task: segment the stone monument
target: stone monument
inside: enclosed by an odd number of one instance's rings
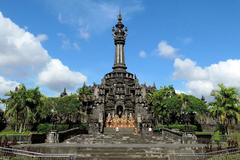
[[[112,32],[115,46],[115,55],[114,64],[112,68],[113,70],[105,75],[102,80],[101,84],[96,84],[88,87],[92,90],[93,96],[85,103],[85,107],[87,111],[88,115],[89,132],[92,133],[98,133],[96,132],[104,133],[104,127],[117,128],[133,128],[140,132],[143,126],[149,127],[153,124],[151,107],[147,102],[146,95],[157,88],[153,85],[154,86],[141,85],[137,78],[134,74],[127,71],[127,67],[125,63],[125,50],[124,48],[128,30],[124,25],[122,21],[122,17],[119,13],[117,24],[112,28]]]

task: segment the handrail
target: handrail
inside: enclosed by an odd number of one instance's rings
[[[17,149],[12,148],[0,147],[0,152],[9,153],[16,155],[18,155],[35,158],[49,158],[53,157],[58,158],[64,158],[77,157],[77,155],[75,154],[64,154],[46,153],[42,153],[30,151],[23,150]],[[229,148],[231,149],[227,149],[216,151],[204,153],[168,153],[169,156],[177,156],[181,157],[185,156],[200,157],[205,157],[223,155],[227,154],[225,155],[240,153],[240,148]],[[150,151],[141,154],[147,154],[151,152],[151,149]],[[165,153],[160,153],[163,154]]]
[[[205,154],[212,155],[216,154],[221,153],[219,154],[226,153],[233,153],[240,152],[240,148],[228,148],[230,149],[225,149],[216,151],[208,152]]]
[[[17,155],[20,155],[28,157],[46,157],[44,158],[51,157],[60,157],[65,158],[73,156],[77,156],[73,154],[54,154],[42,153],[30,151],[23,150],[17,149],[12,148],[0,147],[0,152],[3,151],[1,152],[9,153]]]

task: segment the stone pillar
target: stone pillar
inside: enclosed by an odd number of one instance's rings
[[[116,66],[120,64],[120,65],[125,66],[125,60],[124,55],[125,57],[124,52],[124,44],[116,44],[115,49],[115,64],[114,65]]]
[[[142,128],[141,123],[142,123],[142,119],[141,114],[137,114],[137,124],[138,132],[140,132]]]
[[[52,131],[47,134],[46,143],[58,143],[59,141],[59,133],[58,135],[57,131]]]
[[[99,113],[99,121],[98,119],[99,125],[99,132],[102,133],[103,131],[103,124],[104,126],[103,121],[103,113]]]

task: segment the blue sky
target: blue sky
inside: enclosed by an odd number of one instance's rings
[[[240,0],[203,0],[199,1],[185,0],[161,0],[157,1],[141,0],[122,1],[118,0],[109,1],[91,0],[31,0],[13,1],[1,0],[0,5],[1,18],[0,23],[0,38],[0,78],[0,94],[3,95],[6,90],[14,88],[19,83],[24,83],[29,87],[40,86],[44,93],[51,96],[58,95],[62,88],[66,87],[72,92],[86,80],[87,84],[100,83],[104,74],[111,71],[114,55],[114,46],[111,29],[116,22],[116,17],[120,8],[123,15],[123,20],[129,31],[125,49],[128,71],[136,74],[141,83],[146,83],[150,85],[154,83],[159,87],[165,85],[173,85],[178,90],[198,96],[209,96],[212,89],[216,89],[218,83],[223,83],[229,86],[240,88],[240,30]],[[12,30],[13,25],[19,26]]]

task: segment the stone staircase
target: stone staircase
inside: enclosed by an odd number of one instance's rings
[[[197,159],[200,160],[204,157],[198,157],[194,156],[194,151],[192,148],[197,146],[189,146],[172,139],[169,137],[163,136],[157,133],[152,133],[140,135],[126,134],[133,131],[129,130],[121,130],[121,132],[117,132],[109,129],[106,134],[98,134],[94,135],[88,134],[84,134],[78,135],[66,140],[62,143],[46,144],[40,144],[20,146],[19,147],[25,150],[41,153],[45,153],[59,155],[64,154],[75,155],[70,159],[77,160],[140,160],[193,160]]]
[[[72,144],[62,144],[61,142],[61,146],[55,145],[56,144],[42,146],[38,145],[31,146],[31,147],[28,146],[22,147],[26,150],[35,152],[52,154],[57,155],[65,154],[66,155],[73,155],[72,158],[74,160],[124,160],[122,159],[129,160],[196,160],[194,159],[202,160],[198,157],[195,157],[192,149],[188,147],[170,146],[162,146],[147,144],[96,144],[92,145],[86,144],[88,145]]]
[[[18,146],[22,149],[35,152],[59,155],[63,154],[68,155],[74,155],[69,159],[78,160],[193,160],[197,159],[200,160],[204,157],[198,157],[194,156],[194,150],[189,146],[180,143],[168,137],[164,137],[160,134],[138,135],[131,134],[127,135],[114,133],[116,134],[98,134],[94,135],[86,134],[78,135],[67,140],[62,143],[45,144],[25,145]]]
[[[92,135],[86,134],[78,135],[69,139],[66,140],[65,143],[72,144],[151,144],[164,143],[168,144],[177,142],[172,139],[168,138],[165,138],[161,136],[156,134],[146,135],[141,135],[125,134],[121,133],[111,134],[102,134]]]
[[[122,159],[129,160],[153,160],[170,160],[166,153],[162,154],[160,154],[153,149],[147,148],[136,148],[120,147],[106,148],[100,147],[102,148],[81,148],[81,153],[77,154],[79,159],[88,160],[124,160]]]
[[[180,151],[182,149],[166,149],[164,147],[152,146],[150,145],[164,144],[162,143],[168,144],[172,144],[176,141],[170,139],[166,139],[158,134],[142,135],[124,134],[130,132],[130,130],[121,130],[121,132],[117,133],[113,130],[108,129],[107,134],[89,135],[79,135],[71,138],[65,141],[66,144],[74,144],[78,145],[78,158],[79,157],[84,160],[108,160],[112,159],[117,160],[124,160],[122,159],[129,160],[135,159],[142,160],[168,160],[172,159],[169,153],[173,155],[177,150],[179,150],[179,153],[188,153],[192,154],[192,150],[188,151],[184,149],[184,151]],[[85,145],[85,147],[79,145],[80,144]],[[109,134],[113,132],[115,134]]]
[[[119,128],[118,133],[115,128],[105,127],[104,130],[104,134],[107,135],[112,135],[116,134],[125,135],[130,135],[134,134],[134,128]]]

